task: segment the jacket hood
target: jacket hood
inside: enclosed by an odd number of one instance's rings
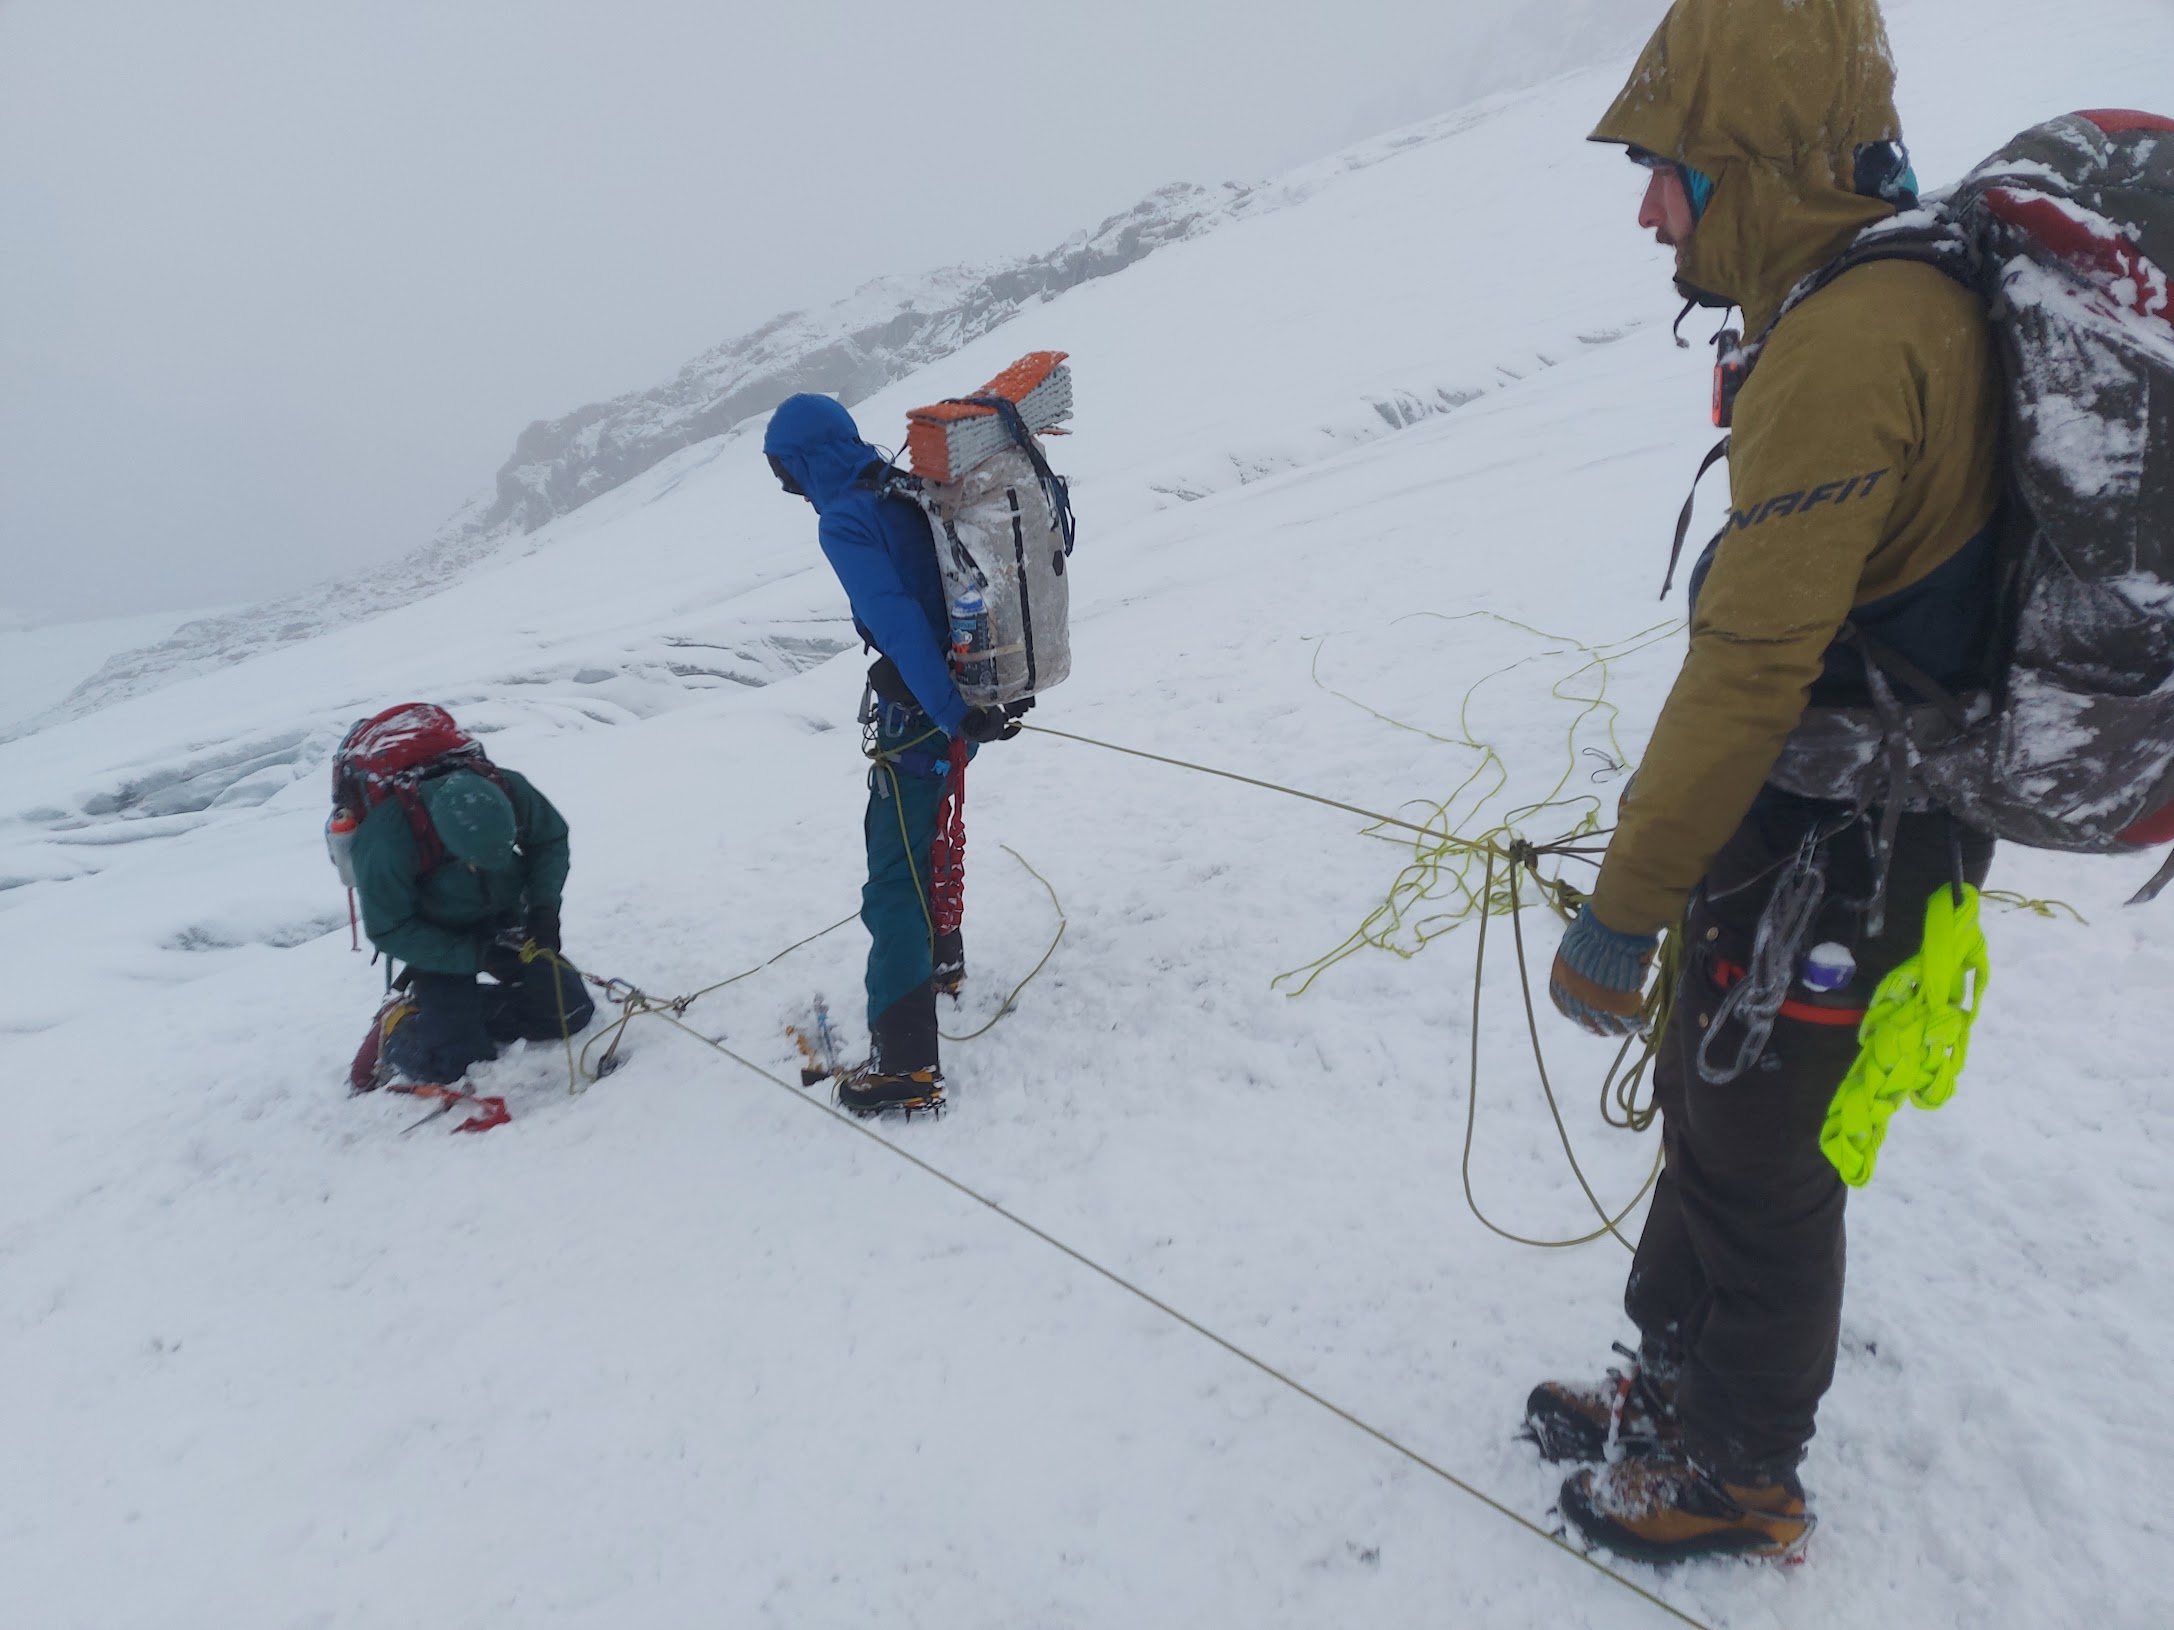
[[[1688,293],[1710,293],[1743,307],[1749,333],[1763,332],[1796,282],[1833,259],[1863,228],[1896,212],[1894,201],[1858,190],[1868,158],[1901,141],[1892,60],[1878,0],[1675,0],[1620,94],[1589,139],[1639,148],[1713,176],[1715,191],[1681,257],[1680,279]]]
[[[776,409],[764,433],[764,451],[783,465],[820,513],[851,489],[856,478],[871,462],[882,462],[882,456],[862,439],[854,419],[842,405],[827,396],[805,393],[792,396]]]
[[[518,821],[510,799],[496,785],[479,775],[463,770],[425,781],[421,789],[425,809],[448,855],[484,871],[500,871],[513,864],[518,836]]]

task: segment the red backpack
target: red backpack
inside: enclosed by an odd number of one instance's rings
[[[443,860],[445,851],[421,797],[421,783],[458,770],[478,773],[506,791],[505,782],[482,748],[441,706],[410,702],[390,708],[351,727],[334,754],[332,764],[332,831],[341,830],[343,813],[348,819],[348,832],[388,797],[400,801],[420,851],[422,872],[431,870]]]

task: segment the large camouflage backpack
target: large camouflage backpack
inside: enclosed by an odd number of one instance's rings
[[[2001,554],[2000,625],[1984,692],[1953,697],[1876,642],[1845,625],[1865,656],[1878,716],[1870,725],[1808,715],[1775,776],[1794,790],[1899,806],[1905,799],[1939,804],[1988,834],[2030,846],[2081,852],[2126,852],[2174,838],[2174,287],[2174,120],[2130,111],[2069,114],[2023,133],[1947,192],[1866,231],[1845,255],[1794,290],[1781,315],[1849,269],[1876,259],[1912,258],[1937,265],[1985,296],[2005,366],[2008,496]],[[2152,898],[2174,875],[2173,860],[2138,898]],[[1916,693],[1919,706],[1901,705],[1896,683]]]

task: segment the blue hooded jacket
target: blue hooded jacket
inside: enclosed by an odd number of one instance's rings
[[[947,656],[948,618],[928,518],[908,502],[884,498],[857,480],[870,465],[883,463],[882,455],[862,440],[849,411],[829,397],[799,393],[779,405],[766,430],[763,449],[786,469],[818,512],[820,546],[847,594],[859,634],[895,665],[909,690],[932,721],[950,737],[960,736],[967,708],[953,680]]]

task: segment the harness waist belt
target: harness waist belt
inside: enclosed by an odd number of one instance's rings
[[[1792,998],[1784,1000],[1779,1011],[1782,1016],[1801,1022],[1831,1027],[1856,1027],[1862,1024],[1868,1010],[1862,1007],[1849,1008],[1820,1006]],[[1715,987],[1724,992],[1746,977],[1746,970],[1735,962],[1715,958],[1709,970]]]

